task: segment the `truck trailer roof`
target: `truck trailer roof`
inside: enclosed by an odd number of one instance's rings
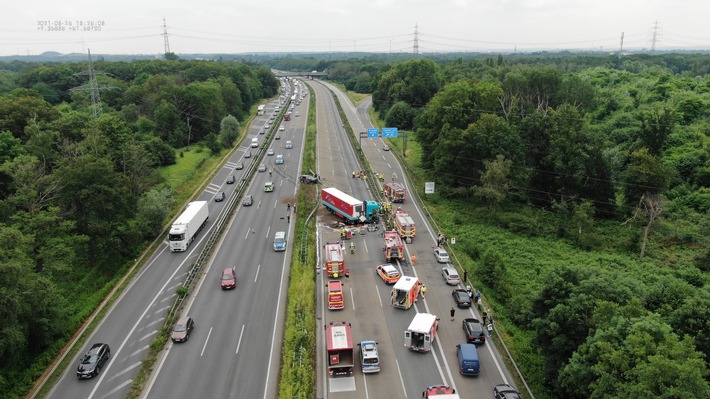
[[[184,212],[178,217],[173,224],[177,224],[179,225],[188,223],[194,219],[203,206],[207,206],[208,202],[206,201],[195,201],[188,204]]]
[[[362,204],[362,201],[355,198],[333,187],[325,188],[321,190],[329,195],[334,196],[338,198],[342,201],[351,205],[355,205]]]

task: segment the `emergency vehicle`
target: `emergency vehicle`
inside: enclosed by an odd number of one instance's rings
[[[402,238],[408,243],[412,243],[413,238],[416,236],[416,226],[414,221],[411,216],[400,208],[397,208],[394,216],[394,220],[395,228]]]
[[[402,260],[404,257],[404,249],[402,241],[400,236],[398,232],[393,230],[394,231],[385,231],[383,235],[385,247],[384,246],[385,256],[385,260],[390,261],[393,259],[397,259]]]
[[[354,369],[354,356],[351,324],[346,322],[330,322],[326,327],[326,343],[328,371],[330,377],[343,376],[352,376]]]
[[[391,295],[392,307],[404,309],[409,309],[414,303],[417,300],[422,284],[416,277],[408,276],[402,276],[394,286]]]
[[[394,266],[389,264],[376,265],[376,272],[383,281],[387,284],[395,284],[400,278],[400,274],[398,270]]]
[[[327,285],[328,289],[328,309],[333,310],[338,310],[344,308],[344,299],[342,291],[342,282],[339,280],[329,280]]]
[[[437,335],[439,319],[435,315],[427,313],[419,313],[416,314],[405,333],[404,346],[413,351],[424,352],[430,351],[433,342]]]
[[[384,184],[383,190],[385,195],[391,203],[404,203],[406,199],[406,191],[405,187],[401,184],[397,182],[389,182]]]
[[[344,274],[348,277],[349,271],[345,269],[344,263],[343,250],[340,242],[336,242],[334,243],[326,243],[324,247],[325,268],[328,277],[337,278]]]

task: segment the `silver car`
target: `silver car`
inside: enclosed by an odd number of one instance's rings
[[[438,247],[434,249],[434,255],[438,263],[448,263],[450,262],[450,258],[446,250],[442,248]]]
[[[453,285],[458,285],[461,281],[457,271],[456,270],[456,269],[450,266],[446,266],[442,267],[442,276],[444,277],[446,284]]]

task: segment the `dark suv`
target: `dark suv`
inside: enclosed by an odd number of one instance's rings
[[[467,343],[481,344],[485,343],[485,334],[484,329],[482,323],[478,319],[472,318],[465,318],[462,324],[466,337]]]
[[[78,378],[91,378],[99,374],[102,367],[110,357],[110,349],[108,344],[95,343],[82,359],[77,369],[77,374]]]

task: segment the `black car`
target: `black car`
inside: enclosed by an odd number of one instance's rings
[[[108,344],[100,343],[96,343],[91,348],[83,357],[77,369],[77,374],[78,378],[91,378],[99,374],[102,367],[110,357],[110,349]]]
[[[493,391],[495,399],[521,399],[519,392],[515,388],[508,384],[500,384],[495,386]]]
[[[223,191],[219,191],[215,196],[215,200],[216,202],[220,202],[224,200],[226,196],[224,192]]]
[[[242,204],[244,205],[242,206],[251,206],[253,203],[253,196],[251,195],[246,195],[243,200]]]
[[[485,336],[484,327],[481,322],[477,319],[473,318],[467,318],[462,321],[462,326],[466,336],[467,343],[481,344],[485,343]]]
[[[229,184],[233,184],[235,181],[235,177],[234,175],[230,175],[227,180],[226,183]]]
[[[467,291],[463,289],[456,289],[452,291],[452,295],[456,303],[459,308],[466,308],[471,306],[471,299]]]

